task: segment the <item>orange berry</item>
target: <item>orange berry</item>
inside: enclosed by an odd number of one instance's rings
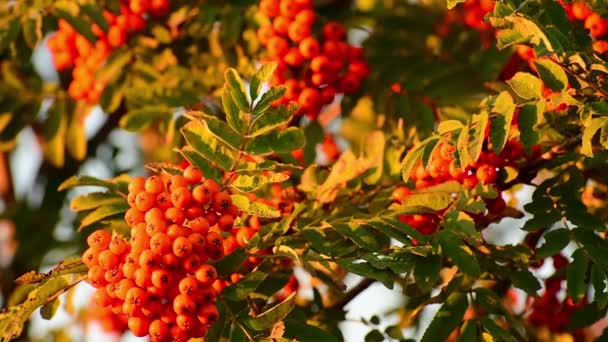
[[[164,182],[163,182],[161,177],[157,176],[150,176],[145,182],[145,191],[152,194],[158,194],[164,191]]]
[[[137,316],[133,316],[128,318],[128,326],[130,331],[137,337],[142,337],[147,335],[149,331],[150,323],[149,319],[142,317]]]
[[[190,204],[191,200],[191,193],[188,189],[188,188],[183,186],[177,188],[172,191],[171,195],[171,199],[172,203],[176,208],[183,209],[187,207]]]
[[[195,273],[195,277],[201,285],[202,286],[209,286],[216,280],[218,275],[216,270],[213,266],[208,264],[204,264],[197,269]]]
[[[97,230],[89,235],[87,238],[87,243],[91,248],[99,251],[107,249],[112,239],[111,233],[105,230]]]

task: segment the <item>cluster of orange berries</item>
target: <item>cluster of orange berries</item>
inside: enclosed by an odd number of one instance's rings
[[[538,326],[546,326],[551,332],[556,333],[566,332],[569,320],[572,315],[586,304],[586,299],[580,302],[575,304],[571,298],[560,299],[560,293],[563,289],[564,277],[554,276],[545,280],[545,291],[542,296],[535,298],[530,298],[530,310],[528,318],[531,324]],[[568,260],[562,254],[558,254],[552,257],[554,269],[559,270],[568,265]],[[573,331],[575,337],[583,339],[582,330]]]
[[[516,167],[522,157],[531,160],[540,156],[540,146],[535,146],[530,156],[526,155],[523,145],[518,140],[509,139],[499,155],[488,149],[489,140],[484,144],[486,148],[482,151],[478,160],[460,168],[453,156],[456,148],[447,142],[441,142],[433,152],[429,163],[426,168],[419,161],[411,176],[416,189],[422,189],[449,181],[456,181],[469,189],[476,187],[478,183],[486,184],[493,184],[499,194],[497,198],[485,200],[488,212],[496,215],[502,213],[507,205],[500,194],[501,190],[497,185],[499,170],[507,166]],[[418,215],[401,215],[399,220],[408,224],[423,234],[432,234],[437,230],[440,219],[439,214],[420,214]],[[412,193],[412,189],[402,186],[395,189],[392,195],[393,202],[400,203]],[[514,115],[513,122],[514,130],[516,130],[518,115]],[[489,123],[485,131],[485,139],[489,138]]]
[[[454,10],[449,10],[444,13],[444,17],[437,29],[437,34],[441,37],[448,37],[452,30],[452,25],[462,25],[467,28],[475,30],[481,33],[484,47],[488,47],[494,38],[494,31],[491,25],[484,20],[485,16],[494,10],[495,2],[494,0],[466,0],[463,5]]]
[[[73,67],[72,72],[72,80],[68,89],[69,96],[77,100],[84,100],[91,104],[97,103],[108,80],[95,79],[95,73],[104,62],[113,49],[126,45],[129,33],[139,31],[145,28],[147,14],[156,17],[161,17],[169,14],[169,0],[122,0],[120,14],[116,15],[106,9],[102,14],[110,26],[106,33],[96,24],[91,25],[91,29],[96,38],[95,44],[89,41],[66,21],[62,18],[58,22],[58,32],[48,40],[48,47],[52,55],[54,66],[59,72]]]
[[[135,336],[150,335],[151,341],[182,341],[205,336],[208,326],[216,321],[219,315],[214,301],[221,289],[215,268],[206,262],[210,259],[218,259],[224,256],[224,239],[221,233],[232,231],[235,218],[240,215],[240,211],[232,202],[230,195],[211,179],[204,179],[199,169],[189,165],[180,175],[157,175],[146,178],[135,177],[129,185],[127,200],[131,208],[125,213],[125,220],[131,228],[129,240],[104,230],[95,231],[87,239],[89,249],[82,255],[83,262],[89,267],[88,282],[97,288],[94,298],[99,306],[109,308],[114,314],[127,316],[128,327]]]
[[[321,110],[322,106],[331,103],[337,93],[355,93],[360,87],[361,82],[369,73],[369,67],[362,57],[362,49],[351,46],[346,42],[346,30],[343,25],[337,22],[327,22],[322,29],[323,39],[314,38],[312,26],[316,20],[312,0],[261,0],[259,6],[261,12],[271,19],[271,23],[260,27],[257,33],[259,42],[265,47],[270,60],[278,61],[278,67],[271,81],[271,85],[285,85],[287,89],[285,94],[277,103],[297,102],[300,106],[300,112],[314,119]]]
[[[118,315],[114,313],[110,307],[101,307],[99,303],[94,299],[96,298],[92,298],[86,312],[87,316],[86,315],[87,322],[94,321],[99,323],[103,331],[110,333],[122,333],[128,329],[128,316],[124,315]]]

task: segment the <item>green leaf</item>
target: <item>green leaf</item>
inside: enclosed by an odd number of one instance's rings
[[[82,4],[80,8],[86,14],[106,33],[109,29],[111,27],[103,15],[102,9],[97,6],[92,4]]]
[[[129,111],[120,119],[119,126],[127,131],[136,132],[148,127],[153,121],[173,115],[171,109],[163,105],[153,105],[151,106],[147,106]]]
[[[350,272],[361,276],[374,279],[380,281],[383,285],[389,289],[392,289],[394,285],[394,274],[390,271],[386,269],[379,269],[373,266],[368,262],[357,261],[350,259],[346,259],[336,259],[336,263],[344,268]]]
[[[592,141],[594,136],[601,127],[608,122],[608,117],[601,117],[592,119],[590,123],[584,128],[582,139],[582,144],[581,153],[589,157],[593,157],[593,145]]]
[[[473,342],[478,340],[478,330],[476,321],[470,319],[465,321],[461,327],[461,329],[460,334],[456,340],[456,342]]]
[[[81,186],[98,186],[106,188],[112,191],[118,191],[118,185],[112,182],[85,175],[81,176],[75,176],[77,175],[71,177],[66,180],[58,187],[57,191],[63,191],[74,187]]]
[[[39,43],[42,38],[42,17],[38,11],[34,10],[26,11],[26,14],[21,17],[21,23],[23,36],[25,41],[30,48],[34,48]]]
[[[584,248],[578,248],[572,255],[573,260],[567,267],[566,271],[567,277],[567,295],[576,303],[580,302],[585,296],[587,288],[586,275],[589,264]]]
[[[465,126],[463,124],[461,121],[457,120],[444,120],[440,122],[439,123],[437,127],[437,131],[439,134],[443,134],[461,129]]]
[[[453,263],[459,267],[462,272],[475,278],[479,277],[481,271],[476,258],[472,250],[466,245],[462,241],[454,232],[443,230],[436,235],[445,255],[451,259]]]
[[[89,210],[94,209],[101,206],[113,204],[124,203],[125,199],[119,195],[114,193],[108,192],[95,192],[87,194],[78,196],[74,198],[70,201],[70,208],[74,211],[78,211]]]
[[[56,295],[68,287],[69,283],[66,277],[57,277],[48,280],[30,292],[26,301],[19,305],[11,307],[6,312],[0,313],[0,336],[4,341],[8,341],[21,335],[25,323],[31,316],[34,311],[46,303],[50,297]]]
[[[411,208],[418,209],[416,208],[428,209],[426,210],[436,211],[444,209],[450,205],[454,200],[451,195],[451,193],[437,191],[439,192],[421,193],[414,193],[402,200],[402,204],[393,208],[396,212],[409,213]]]
[[[408,225],[397,220],[387,220],[380,218],[375,218],[366,222],[365,222],[373,228],[394,239],[405,244],[410,244],[411,240],[410,236],[415,239],[419,241],[423,239],[422,234]],[[353,223],[357,223],[356,219]],[[360,224],[364,224],[362,221]]]
[[[259,315],[251,317],[248,317],[245,321],[246,325],[257,331],[263,330],[270,329],[273,325],[282,320],[291,312],[295,305],[296,292],[295,292],[282,302],[265,311]]]
[[[103,80],[111,84],[124,75],[125,69],[133,60],[133,54],[131,50],[125,48],[121,48],[113,51],[104,64],[101,68],[97,70],[95,77],[98,80]]]
[[[567,229],[560,228],[560,229],[553,230],[544,235],[545,242],[536,250],[536,258],[543,259],[554,255],[558,253],[566,247],[570,241],[569,232]]]
[[[253,112],[254,115],[259,115],[265,113],[271,105],[271,103],[281,98],[285,94],[286,88],[283,86],[278,86],[270,89],[262,95],[259,101],[255,105]]]
[[[476,229],[474,220],[468,215],[463,212],[455,210],[452,210],[445,214],[441,224],[445,229],[457,235],[461,238],[471,243],[477,244],[482,242],[481,234]]]
[[[245,86],[241,78],[238,73],[235,69],[229,68],[224,74],[225,79],[231,96],[236,106],[242,111],[246,113],[251,112],[250,105],[250,101],[246,92]]]
[[[536,126],[538,119],[543,113],[545,105],[545,101],[539,101],[534,104],[526,104],[520,108],[518,119],[518,125],[520,132],[520,139],[526,151],[530,152],[532,146],[538,144],[540,137],[540,135]]]
[[[495,341],[515,342],[519,341],[515,337],[509,334],[506,330],[501,327],[493,320],[486,316],[486,317],[481,318],[481,322],[485,330],[493,337]]]
[[[18,277],[15,281],[15,283],[20,284],[25,284],[40,283],[59,276],[70,274],[83,274],[87,272],[88,268],[82,261],[80,257],[75,257],[71,258],[68,258],[62,261],[55,267],[50,271],[46,273],[39,273],[35,271],[31,271]]]
[[[266,134],[258,136],[251,140],[246,149],[247,153],[259,155],[263,155],[270,154],[275,152],[280,153],[288,153],[305,145],[305,138],[302,130],[297,127],[290,127],[282,131],[272,131]]]
[[[528,295],[535,296],[537,291],[541,289],[541,285],[538,280],[529,270],[525,269],[517,269],[519,270],[511,271],[508,275],[510,277],[514,286],[525,291]]]
[[[92,224],[115,215],[123,214],[129,209],[129,205],[124,200],[122,203],[118,203],[101,206],[94,210],[83,218],[80,225],[78,229],[79,231],[88,226]]]
[[[375,251],[380,250],[382,246],[380,242],[374,233],[369,227],[355,223],[341,223],[333,224],[332,227],[339,233],[345,237],[351,240],[364,249],[371,251]]]
[[[250,96],[252,100],[257,99],[262,83],[267,81],[271,78],[275,71],[277,67],[277,62],[273,61],[274,62],[268,62],[261,65],[260,67],[251,79],[250,84]]]
[[[446,301],[438,311],[423,335],[421,342],[430,342],[445,341],[452,332],[455,329],[459,326],[461,322],[468,305],[466,294],[459,292],[454,292],[448,297]]]
[[[226,119],[228,124],[237,132],[244,134],[247,127],[247,123],[243,119],[242,113],[237,106],[231,96],[229,87],[226,84],[222,89],[221,97],[222,103],[223,108],[226,115]]]
[[[242,266],[248,256],[244,248],[237,248],[231,253],[225,256],[213,264],[217,271],[219,277],[229,277],[233,273],[237,272]]]
[[[442,266],[442,259],[440,255],[433,254],[426,256],[417,256],[414,271],[415,284],[419,288],[425,293],[430,292],[439,279],[440,275],[440,271]]]
[[[256,117],[251,126],[250,133],[246,136],[251,137],[255,137],[267,133],[288,123],[292,118],[297,109],[296,105],[289,105],[288,107],[282,106],[272,108]]]
[[[285,321],[286,325],[286,336],[297,338],[298,342],[339,342],[339,340],[334,336],[327,331],[317,326],[313,325],[306,324],[304,320],[300,321],[296,321],[291,319]]]
[[[237,282],[225,288],[222,292],[222,297],[234,301],[239,301],[244,300],[254,293],[255,291],[266,278],[268,275],[268,273],[257,270],[248,274]]]
[[[486,205],[481,196],[475,196],[469,191],[463,191],[459,193],[456,202],[456,209],[470,213],[477,214],[484,213],[486,209]]]
[[[518,96],[524,99],[534,99],[542,97],[542,82],[536,77],[531,74],[523,72],[517,72],[511,79],[507,81],[507,82]]]
[[[537,72],[539,76],[544,83],[545,86],[554,91],[559,92],[565,90],[568,84],[568,80],[566,72],[558,65],[552,61],[548,59],[536,59],[534,63],[537,69]]]
[[[209,130],[216,138],[222,142],[235,150],[239,150],[242,143],[242,139],[240,135],[236,132],[227,124],[223,121],[214,116],[208,115],[202,112],[190,112],[187,114],[203,121]]]
[[[281,216],[281,212],[275,208],[265,204],[258,202],[250,202],[247,196],[236,194],[231,196],[233,202],[239,209],[248,214],[263,217],[275,218]]]
[[[46,142],[43,146],[45,158],[56,167],[63,167],[65,160],[65,146],[67,125],[68,119],[66,113],[66,104],[64,100],[59,100],[57,99],[49,109],[48,114],[48,118],[45,126],[44,135]]]
[[[371,161],[371,167],[364,179],[365,184],[375,184],[381,180],[383,174],[384,160],[384,153],[386,140],[383,132],[379,130],[374,130],[366,135],[363,145],[363,155],[366,159]]]
[[[500,93],[493,103],[492,112],[496,115],[491,121],[491,125],[489,139],[492,145],[492,150],[498,155],[503,149],[508,138],[515,109],[515,104],[513,98],[508,92],[505,91]]]
[[[378,330],[374,329],[367,333],[364,339],[364,342],[381,342],[385,340],[384,335]]]
[[[218,184],[222,184],[223,178],[218,169],[212,165],[210,161],[206,159],[200,154],[190,146],[184,146],[179,152],[193,165],[200,169],[203,174],[205,178],[209,178],[215,180]]]
[[[59,308],[61,303],[60,298],[57,298],[46,304],[41,307],[40,313],[42,318],[46,320],[48,320],[52,319]]]
[[[601,308],[605,308],[608,304],[608,289],[606,284],[607,278],[605,271],[597,264],[591,264],[591,271],[590,275],[591,279],[591,283],[594,289],[594,302]]]
[[[479,159],[485,139],[485,130],[488,124],[489,118],[489,113],[485,110],[478,114],[473,115],[472,121],[472,125],[469,131],[468,137],[469,141],[466,150],[471,161],[475,162]],[[458,147],[460,153],[465,153],[459,149],[461,148]]]
[[[181,131],[189,145],[197,152],[206,159],[215,164],[222,169],[226,170],[230,169],[236,157],[235,152],[227,147],[216,138],[209,129],[207,125],[202,122],[192,121],[182,127]]]
[[[247,175],[239,175],[228,185],[231,187],[243,192],[252,192],[260,189],[268,184],[277,183],[283,182],[289,179],[289,176],[284,173],[276,173],[272,172],[264,175],[255,175],[251,176]]]

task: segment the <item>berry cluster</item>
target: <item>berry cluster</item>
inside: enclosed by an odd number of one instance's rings
[[[560,299],[560,292],[562,292],[564,280],[562,277],[554,276],[545,280],[545,292],[538,298],[530,298],[531,302],[529,314],[528,318],[531,324],[540,327],[546,327],[553,333],[559,333],[566,332],[568,323],[571,315],[586,304],[585,300],[575,304],[571,298]],[[568,265],[568,261],[562,254],[558,254],[553,257],[553,264],[557,271]],[[582,338],[581,331],[574,331],[574,337]]]
[[[457,148],[445,141],[440,143],[434,150],[429,163],[426,169],[420,161],[412,173],[411,177],[416,189],[423,189],[430,186],[450,181],[457,181],[466,188],[472,189],[479,183],[493,185],[499,193],[496,199],[486,200],[486,207],[489,213],[496,215],[502,213],[506,205],[500,193],[501,189],[497,185],[499,170],[507,166],[517,167],[518,163],[522,158],[533,159],[540,156],[540,146],[536,146],[530,156],[526,154],[521,142],[515,139],[509,139],[501,153],[497,156],[489,147],[489,123],[485,132],[486,142],[478,160],[463,167],[459,167],[453,155]],[[401,215],[400,220],[426,235],[434,233],[437,229],[441,217],[437,214],[422,214],[418,215]],[[395,189],[392,195],[393,202],[400,203],[412,193],[412,189],[402,186]],[[512,131],[516,134],[517,130],[516,124],[518,119],[514,114]]]
[[[86,317],[87,321],[94,321],[99,323],[103,331],[110,333],[117,333],[121,334],[128,329],[128,316],[124,315],[118,315],[114,313],[110,307],[101,307],[97,301],[95,297],[92,298],[91,302],[86,311],[87,315]]]
[[[362,57],[362,49],[348,45],[346,41],[346,31],[343,25],[337,22],[329,22],[324,25],[322,31],[322,39],[314,38],[312,27],[316,19],[311,0],[261,0],[259,7],[261,12],[271,19],[270,23],[260,27],[257,33],[259,42],[265,47],[270,60],[278,61],[278,67],[271,81],[272,85],[286,85],[287,91],[279,103],[297,102],[300,106],[300,113],[304,113],[311,118],[316,118],[323,105],[331,103],[337,93],[354,93],[359,89],[361,82],[369,73],[369,67]]]
[[[128,316],[128,327],[137,336],[150,335],[151,341],[182,341],[205,336],[208,326],[218,319],[218,311],[213,301],[221,288],[217,283],[217,273],[214,267],[206,262],[210,259],[220,259],[224,254],[224,239],[220,233],[232,231],[235,218],[241,214],[232,202],[229,193],[221,190],[219,185],[211,179],[204,179],[201,171],[190,165],[179,175],[157,175],[146,178],[136,177],[129,185],[128,202],[131,208],[125,213],[125,220],[131,228],[129,240],[104,230],[95,231],[87,239],[89,249],[82,255],[83,262],[89,267],[88,282],[96,288],[95,300],[99,306],[110,308],[114,314]]]
[[[485,16],[494,10],[495,0],[466,0],[463,5],[454,10],[445,11],[443,19],[437,28],[437,34],[441,37],[448,37],[452,31],[452,27],[455,25],[460,25],[466,28],[475,30],[480,33],[484,48],[488,47],[493,43],[494,37],[494,31],[491,25],[484,20]]]
[[[166,16],[169,11],[169,0],[123,0],[120,14],[116,15],[109,11],[104,11],[103,16],[110,26],[106,33],[95,23],[91,28],[93,33],[97,38],[95,44],[89,41],[66,21],[62,18],[58,22],[58,32],[48,40],[48,47],[51,52],[55,68],[59,71],[66,70],[73,67],[72,74],[72,80],[68,89],[69,96],[76,100],[84,100],[91,104],[97,103],[108,80],[95,79],[95,73],[104,62],[113,49],[126,45],[128,34],[144,29],[146,22],[146,14],[156,17]]]

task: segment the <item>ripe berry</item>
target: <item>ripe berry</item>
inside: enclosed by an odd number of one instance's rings
[[[344,38],[346,31],[343,25],[337,22],[330,22],[326,24],[325,24],[323,28],[323,34],[326,40],[340,40]]]

